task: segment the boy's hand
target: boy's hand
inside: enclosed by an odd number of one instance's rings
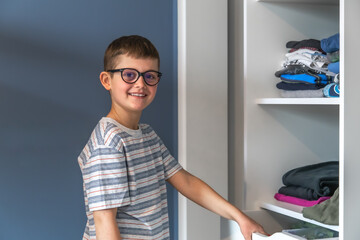
[[[254,232],[260,233],[264,235],[269,236],[264,230],[263,227],[253,220],[247,216],[245,215],[244,214],[242,220],[238,223],[241,231],[243,235],[245,240],[251,240],[252,238],[252,233],[256,233]]]
[[[167,181],[171,184],[182,194],[186,197],[203,207],[227,219],[236,221],[240,227],[240,229],[245,239],[246,240],[251,240],[251,236],[253,232],[257,232],[269,236],[263,229],[260,225],[246,215],[240,210],[231,204],[217,193],[209,186],[204,182],[198,178],[187,172],[186,170],[182,169],[170,178]]]

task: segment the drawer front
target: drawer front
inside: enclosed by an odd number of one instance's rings
[[[275,215],[271,212],[261,210],[257,211],[246,211],[245,213],[250,217],[262,225],[267,233],[271,234],[270,236],[266,236],[255,232],[252,236],[252,240],[304,240],[305,238],[292,234],[286,232],[282,232],[283,229],[290,229],[293,224],[298,222],[299,220],[276,214]],[[244,240],[238,225],[233,221],[227,221],[226,223],[222,222],[222,233],[221,240]],[[322,240],[334,240],[339,238],[328,238]]]
[[[293,236],[285,233],[279,232],[277,233],[275,233],[270,236],[265,236],[261,234],[255,233],[252,236],[252,240],[302,240],[304,239],[296,236]]]
[[[245,213],[250,217],[262,225],[267,233],[271,234],[271,236],[265,236],[261,234],[254,233],[252,237],[253,240],[262,240],[266,239],[271,240],[298,240],[303,238],[297,238],[297,236],[289,235],[288,233],[280,232],[284,229],[288,229],[290,224],[293,224],[287,219],[279,219],[272,216],[269,212],[262,210],[257,211],[246,211]],[[236,222],[232,221],[227,221],[222,223],[222,233],[221,240],[244,240],[239,227]]]

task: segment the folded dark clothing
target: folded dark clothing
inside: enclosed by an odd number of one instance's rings
[[[291,170],[284,174],[282,178],[283,184],[286,186],[298,186],[313,189],[315,193],[321,196],[331,196],[339,186],[339,163],[336,161],[330,161],[317,164],[309,165]]]
[[[282,81],[278,83],[277,82],[276,87],[279,89],[291,91],[302,90],[317,90],[324,87],[327,84],[316,84],[298,83],[289,83]]]
[[[278,193],[285,195],[294,197],[304,199],[311,201],[317,200],[322,196],[320,196],[312,189],[303,187],[295,186],[282,186],[278,191]]]
[[[306,40],[296,41],[290,41],[286,43],[286,48],[292,48],[297,49],[305,47],[309,47],[318,49],[322,49],[321,46],[321,42],[319,40],[313,39],[304,39]]]

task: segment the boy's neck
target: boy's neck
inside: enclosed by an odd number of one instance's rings
[[[140,120],[141,114],[136,113],[132,114],[126,113],[127,114],[122,114],[112,108],[110,112],[108,113],[107,117],[111,118],[118,122],[122,125],[130,129],[137,130],[138,128],[138,124]]]

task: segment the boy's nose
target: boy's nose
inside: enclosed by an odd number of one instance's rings
[[[146,87],[146,83],[143,75],[140,75],[139,79],[135,82],[135,85],[141,87]]]

